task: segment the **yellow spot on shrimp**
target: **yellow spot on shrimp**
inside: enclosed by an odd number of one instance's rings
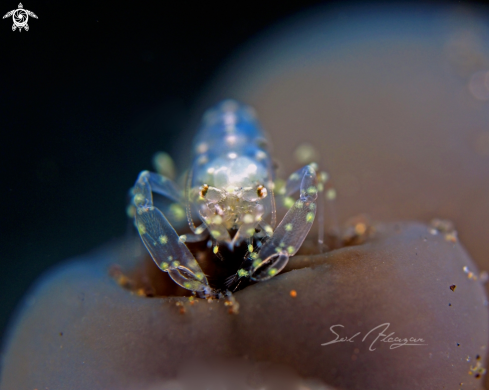
[[[245,277],[249,276],[249,272],[243,269],[240,269],[237,271],[237,275],[240,277]]]
[[[317,188],[313,186],[311,186],[307,189],[307,193],[311,195],[317,194]]]
[[[211,233],[212,236],[216,238],[220,236],[221,236],[221,235],[220,231],[216,230],[212,230]]]
[[[138,193],[138,194],[135,195],[133,199],[135,205],[137,206],[144,202],[145,198],[143,194]]]
[[[270,225],[266,225],[265,228],[266,233],[271,236],[273,234],[273,230],[271,226]]]
[[[319,158],[319,154],[316,150],[311,144],[307,143],[303,143],[296,148],[294,152],[294,156],[297,162],[301,164],[307,164]]]
[[[254,248],[253,249],[253,245],[249,244],[248,246],[248,250],[249,252],[253,252]]]
[[[248,236],[250,237],[254,235],[255,231],[255,229],[254,228],[250,228],[246,230],[247,237]]]
[[[247,224],[253,223],[254,221],[254,219],[252,215],[250,214],[245,214],[243,218],[243,222]]]
[[[169,209],[171,215],[175,220],[180,221],[181,221],[186,218],[186,214],[185,211],[182,206],[177,203],[172,203]]]
[[[160,267],[163,271],[164,270],[168,269],[169,266],[167,262],[161,262]]]
[[[219,249],[218,245],[215,245],[213,248],[213,253],[216,254],[218,253]]]
[[[168,237],[165,235],[161,235],[158,237],[158,241],[162,244],[164,245],[167,244],[168,241]]]
[[[274,190],[275,190],[277,194],[284,195],[286,192],[285,183],[286,182],[280,179],[277,179],[274,184]]]
[[[314,221],[314,217],[315,217],[314,213],[310,212],[308,213],[307,213],[306,217],[306,221],[310,223],[312,223]]]
[[[291,256],[294,252],[295,254],[295,247],[293,246],[289,246],[287,247],[287,251]]]
[[[255,268],[259,266],[262,262],[263,261],[259,258],[257,258],[253,263],[253,267]]]
[[[321,173],[320,171],[319,178],[320,182],[325,183],[328,181],[329,177],[328,173],[323,171]]]
[[[165,176],[171,179],[174,179],[176,170],[173,160],[170,155],[164,152],[157,152],[153,157],[153,165],[159,174],[162,175],[162,182],[166,181]]]
[[[326,191],[326,199],[328,200],[332,200],[336,199],[336,190],[334,189],[328,189],[330,190]]]
[[[289,223],[285,225],[285,230],[288,232],[292,231],[293,227],[293,224],[291,223]]]
[[[275,268],[271,268],[268,270],[268,274],[271,276],[273,276],[277,274],[278,270]]]
[[[137,222],[137,226],[138,232],[142,235],[146,233],[146,228],[144,224],[140,221]]]
[[[300,177],[298,173],[294,173],[290,175],[289,180],[298,180]]]
[[[219,215],[217,215],[213,217],[212,222],[212,223],[217,225],[221,224],[223,220],[221,216]]]
[[[134,205],[129,205],[126,209],[126,213],[129,218],[134,218],[136,214],[136,209]]]
[[[195,276],[199,281],[203,280],[204,276],[205,275],[201,272],[197,272],[196,274],[195,272]]]
[[[284,200],[284,205],[285,207],[290,209],[294,204],[294,201],[292,197],[285,197]]]
[[[196,234],[200,234],[204,232],[206,228],[205,225],[200,225],[200,226],[196,228],[195,233]]]
[[[172,266],[176,268],[180,265],[180,262],[176,260],[172,262]]]
[[[303,202],[299,200],[295,202],[295,207],[299,209],[301,209],[303,206]]]

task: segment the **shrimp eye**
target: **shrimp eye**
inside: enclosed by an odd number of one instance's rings
[[[202,185],[199,189],[199,194],[201,198],[204,198],[207,193],[207,192],[209,188],[210,187],[206,184]]]
[[[259,185],[257,188],[257,193],[258,197],[263,199],[264,198],[267,196],[267,190],[263,185]]]

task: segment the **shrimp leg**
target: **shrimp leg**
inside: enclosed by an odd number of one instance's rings
[[[133,203],[136,208],[135,223],[141,238],[145,246],[158,267],[169,274],[172,279],[183,288],[209,295],[212,290],[209,285],[207,279],[198,263],[185,244],[160,210],[153,205],[152,191],[168,196],[175,200],[179,200],[178,191],[174,191],[175,187],[167,183],[171,181],[161,181],[160,176],[143,170],[138,177],[133,190]]]
[[[254,281],[264,281],[270,279],[283,269],[287,263],[290,257],[296,253],[302,244],[310,230],[316,214],[316,202],[318,195],[316,171],[312,165],[308,165],[291,175],[286,185],[290,192],[293,192],[295,185],[299,183],[300,198],[294,202],[292,206],[274,231],[270,239],[260,248],[258,252],[251,252],[245,260],[235,276],[229,279],[227,283],[229,286],[233,284],[240,278],[248,278]]]

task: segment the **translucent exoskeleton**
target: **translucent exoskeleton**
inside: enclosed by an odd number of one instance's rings
[[[274,171],[267,140],[251,108],[228,99],[220,103],[204,115],[202,126],[193,143],[193,162],[188,174],[186,188],[183,192],[174,181],[159,174],[146,171],[141,172],[132,191],[132,203],[135,208],[135,223],[144,244],[158,267],[169,274],[177,284],[202,296],[217,296],[216,288],[210,285],[207,278],[185,242],[209,241],[215,254],[219,255],[219,246],[226,245],[231,251],[238,246],[247,245],[247,252],[238,271],[227,279],[225,288],[235,290],[242,280],[264,281],[274,276],[282,270],[291,256],[296,254],[309,232],[323,199],[334,199],[333,188],[323,194],[328,178],[326,173],[318,174],[316,164],[309,164],[295,172],[280,187],[274,183]],[[186,211],[187,221],[193,233],[180,236],[162,212],[153,203],[153,193],[162,195]],[[276,225],[276,207],[284,207],[288,209],[283,219]],[[319,241],[322,245],[324,221],[319,222]],[[200,220],[196,227],[195,217]]]

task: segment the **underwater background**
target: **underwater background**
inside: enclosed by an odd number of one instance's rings
[[[186,149],[178,150],[176,140],[188,127],[189,118],[205,84],[215,76],[223,62],[239,46],[275,23],[288,19],[320,1],[292,1],[276,5],[245,1],[229,3],[184,1],[167,3],[152,1],[128,3],[111,1],[99,2],[55,2],[28,0],[22,4],[39,18],[29,18],[29,31],[12,31],[12,18],[2,19],[0,25],[0,164],[1,168],[0,213],[0,336],[16,305],[32,283],[43,271],[67,258],[81,254],[125,234],[130,225],[126,216],[127,192],[142,169],[152,169],[151,160],[154,153],[161,150],[169,153],[178,160]],[[1,15],[17,7],[17,1],[2,2]]]

